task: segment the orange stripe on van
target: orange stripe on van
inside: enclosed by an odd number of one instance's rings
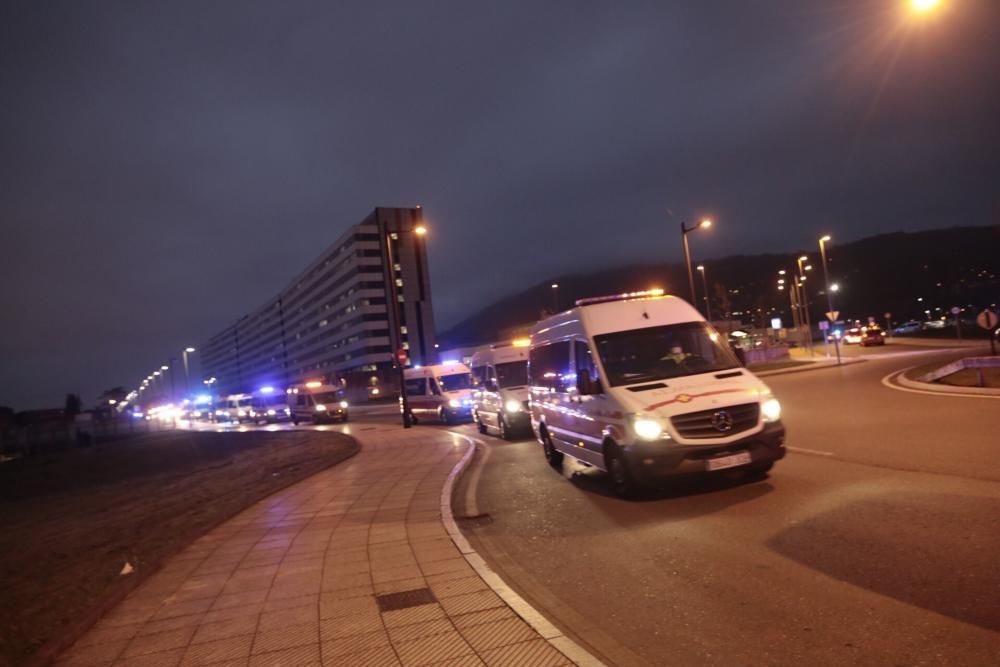
[[[675,403],[687,403],[697,398],[730,393],[744,393],[747,389],[740,389],[733,388],[713,391],[698,394],[680,394],[669,400],[649,405],[643,409],[649,411]]]

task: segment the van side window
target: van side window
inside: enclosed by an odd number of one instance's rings
[[[430,378],[429,380],[431,392],[434,395],[439,396],[441,395],[441,391],[435,378]]]
[[[406,390],[407,396],[421,396],[426,394],[426,378],[412,378],[405,381]]]
[[[588,344],[584,341],[576,340],[574,344],[575,370],[578,379],[585,370],[589,378],[592,391],[599,379],[597,369],[595,364]]]
[[[568,340],[532,348],[529,353],[529,378],[532,386],[543,387],[558,391],[565,391],[567,387],[565,378],[569,374],[570,356],[570,344]]]
[[[487,366],[476,366],[471,368],[471,372],[474,380],[474,385],[481,385],[485,382],[486,378]]]

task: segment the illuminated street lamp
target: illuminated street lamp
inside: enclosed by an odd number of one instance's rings
[[[910,0],[909,5],[912,12],[916,14],[929,14],[938,8],[941,4],[940,0]]]
[[[808,299],[805,284],[806,277],[805,272],[812,269],[811,265],[804,264],[809,260],[807,256],[803,255],[797,259],[797,264],[799,272],[799,286],[800,306],[802,310],[802,317],[807,331],[810,354],[813,354],[812,334],[810,317],[808,309]]]
[[[700,264],[696,268],[701,274],[703,285],[706,314],[706,318],[710,323],[712,319],[711,314],[707,282],[706,270],[704,265]]]
[[[826,244],[832,240],[831,235],[825,235],[819,239],[819,245],[824,277],[825,288],[828,304],[828,312],[833,314],[834,310],[832,299],[832,293],[839,290],[839,286],[836,284],[831,285],[829,281],[828,268],[828,264],[825,250]],[[840,364],[841,360],[839,348],[839,339],[834,335],[834,343],[838,364]],[[829,352],[828,345],[829,347],[828,337],[827,340],[827,355]]]
[[[681,221],[681,227],[686,266],[688,274],[691,299],[692,305],[697,302],[695,291],[693,274],[691,258],[688,239],[687,237],[688,233],[697,229],[706,229],[712,226],[712,221],[706,218],[702,220],[696,225],[690,228],[687,227],[685,222]]]
[[[559,283],[552,283],[551,286],[553,297],[553,312],[555,313],[559,312],[559,302],[558,295]]]
[[[184,388],[185,394],[190,393],[189,369],[188,354],[193,353],[197,350],[193,347],[189,346],[182,351],[182,355],[185,381]]]

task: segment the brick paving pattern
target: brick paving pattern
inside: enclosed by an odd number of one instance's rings
[[[495,595],[458,552],[441,522],[440,497],[446,478],[465,452],[465,442],[440,430],[350,426],[363,448],[355,457],[261,501],[191,544],[117,606],[57,661],[62,667],[218,667],[487,665],[491,666],[544,667],[572,664]]]

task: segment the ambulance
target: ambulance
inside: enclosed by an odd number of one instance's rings
[[[467,421],[471,416],[473,400],[473,386],[470,368],[456,361],[446,361],[441,364],[426,366],[418,366],[404,369],[404,381],[408,405],[412,421],[415,425],[422,419],[436,419],[445,424]],[[402,396],[399,406],[402,412]]]
[[[485,434],[492,430],[504,439],[509,439],[518,431],[527,433],[530,429],[528,378],[528,348],[530,340],[524,339],[481,347],[474,352],[470,364],[476,388],[474,395],[472,416],[480,432]]]
[[[656,290],[577,300],[576,307],[543,320],[533,327],[529,352],[531,425],[549,463],[560,467],[565,455],[606,472],[614,492],[629,497],[649,482],[675,473],[740,469],[757,476],[765,475],[785,453],[785,429],[781,421],[781,405],[764,383],[741,365],[720,335],[689,303]]]
[[[253,421],[251,414],[253,410],[253,395],[245,393],[239,393],[237,394],[231,394],[220,398],[216,403],[214,413],[214,420],[217,422],[249,422]]]
[[[331,385],[315,379],[299,385],[294,385],[286,390],[291,421],[296,425],[304,421],[319,423],[334,421],[348,422],[349,416],[349,407],[342,384]]]

